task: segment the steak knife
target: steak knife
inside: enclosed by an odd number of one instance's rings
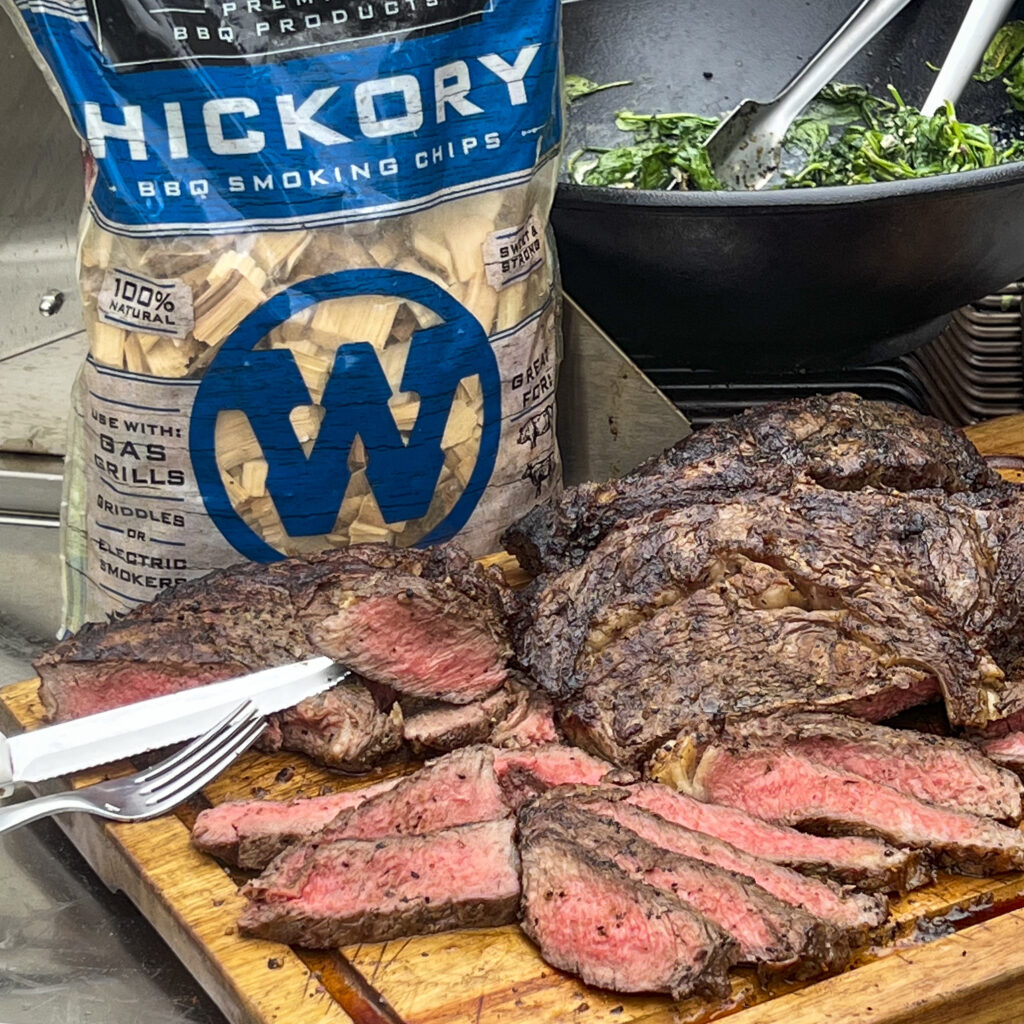
[[[225,717],[243,701],[250,700],[263,715],[286,709],[343,681],[350,673],[327,657],[320,657],[301,662],[277,667],[135,703],[7,738],[0,734],[0,796],[9,795],[14,783],[43,781],[199,736]]]

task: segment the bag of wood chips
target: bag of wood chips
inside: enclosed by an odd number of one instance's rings
[[[164,587],[243,559],[262,561],[361,541],[422,546],[455,537],[475,555],[497,549],[501,530],[560,484],[553,404],[558,357],[556,264],[546,223],[556,180],[561,127],[559,0],[174,0],[0,0],[8,5],[86,145],[87,206],[82,223],[79,264],[90,349],[76,387],[65,489],[65,627],[72,629],[151,598]]]

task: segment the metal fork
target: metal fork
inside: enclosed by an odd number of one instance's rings
[[[79,811],[118,821],[138,821],[158,816],[172,809],[218,775],[252,744],[267,724],[255,705],[247,700],[230,715],[204,734],[174,754],[141,773],[95,784],[78,790],[44,796],[17,804],[0,808],[0,833],[49,815],[67,811]]]

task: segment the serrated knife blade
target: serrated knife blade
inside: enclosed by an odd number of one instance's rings
[[[350,673],[327,658],[319,657],[177,692],[7,738],[0,735],[0,796],[8,792],[13,783],[43,781],[200,736],[245,700],[251,700],[263,715],[286,709],[341,682]]]

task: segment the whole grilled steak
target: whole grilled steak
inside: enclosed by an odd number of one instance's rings
[[[371,692],[359,682],[344,682],[326,692],[304,700],[293,708],[272,716],[267,729],[260,737],[261,749],[272,751],[287,749],[301,752],[323,765],[351,771],[364,770],[401,748],[403,737],[401,708],[395,703],[387,713],[381,710]]]
[[[766,822],[734,807],[705,803],[660,783],[645,782],[628,788],[626,800],[630,803],[677,825],[722,839],[748,854],[810,874],[830,877],[842,883],[852,884],[865,891],[887,891],[902,892],[926,883],[931,877],[919,852],[896,848],[874,838],[817,836]]]
[[[41,657],[36,664],[42,683],[40,694],[50,718],[65,720],[254,670],[325,654],[372,680],[413,695],[466,704],[496,690],[504,682],[507,645],[497,582],[454,547],[417,552],[369,544],[275,563],[239,565],[169,589],[154,600],[109,623],[88,625]]]
[[[575,740],[621,763],[636,764],[672,735],[674,721],[695,732],[715,718],[828,707],[877,718],[927,698],[937,682],[953,723],[980,725],[1002,716],[1019,696],[1020,686],[1010,687],[988,648],[1019,632],[1021,589],[1014,584],[1020,538],[1001,546],[1015,522],[1024,537],[1024,502],[979,509],[955,496],[933,501],[869,491],[847,493],[804,487],[756,502],[709,505],[650,515],[613,530],[577,569],[543,579],[523,603],[515,626],[517,655],[542,686],[563,702],[563,725]]]
[[[901,406],[863,400],[854,395],[842,393],[765,406],[696,432],[624,478],[601,485],[588,483],[567,491],[557,503],[537,507],[506,532],[502,541],[532,575],[576,566],[616,523],[656,510],[783,492],[798,483],[811,483],[829,489],[850,491],[870,487],[904,491],[936,489],[951,493],[1005,487],[960,431]]]
[[[610,819],[599,817],[573,802],[571,795],[556,791],[537,799],[519,812],[519,835],[521,844],[529,844],[533,835],[549,830],[597,855],[610,859],[627,874],[687,903],[736,941],[742,963],[770,965],[777,969],[798,969],[807,975],[844,962],[849,952],[837,929],[801,910],[776,899],[746,877],[657,847]]]
[[[731,724],[724,731],[725,738],[797,753],[816,763],[840,769],[884,785],[927,802],[1017,824],[1021,819],[1022,786],[1018,777],[996,765],[966,741],[874,725],[840,715],[808,713],[757,718]]]
[[[929,804],[848,772],[819,765],[800,754],[771,749],[722,745],[710,745],[704,752],[692,778],[692,793],[704,800],[735,806],[771,821],[828,833],[878,836],[896,844],[928,850],[944,866],[963,873],[983,875],[1024,868],[1024,833],[978,816]]]
[[[728,991],[727,971],[737,956],[735,945],[722,931],[682,901],[628,875],[611,860],[569,840],[557,830],[536,831],[521,843],[522,879],[522,927],[548,963],[579,976],[585,983],[622,992],[664,992],[678,998],[694,993],[722,996]]]
[[[885,920],[888,905],[883,897],[846,891],[825,880],[807,877],[788,868],[751,855],[725,841],[706,834],[682,827],[630,803],[628,791],[616,787],[576,787],[571,791],[574,802],[591,813],[614,821],[658,847],[711,864],[749,878],[783,902],[796,906],[842,929],[853,942],[864,939]]]
[[[242,891],[249,901],[238,924],[243,934],[311,948],[323,948],[386,940],[462,927],[494,927],[516,920],[520,891],[518,858],[513,840],[514,822],[510,819],[461,826],[425,835],[394,836],[373,840],[346,839],[320,845],[306,845],[287,850],[258,878],[247,884]]]

